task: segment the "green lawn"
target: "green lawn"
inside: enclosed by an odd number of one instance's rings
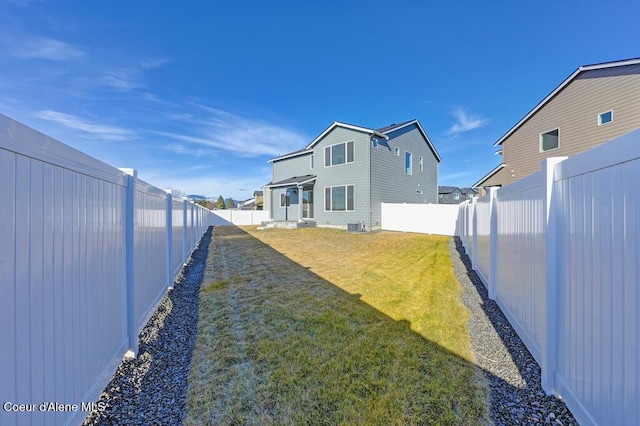
[[[477,424],[485,422],[487,392],[479,371],[474,365],[466,325],[468,314],[459,301],[460,287],[454,277],[447,247],[448,238],[413,234],[387,233],[356,235],[334,230],[318,229],[258,231],[254,228],[218,227],[214,232],[201,293],[198,333],[189,386],[187,424]]]

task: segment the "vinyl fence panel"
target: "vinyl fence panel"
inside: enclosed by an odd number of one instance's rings
[[[558,212],[559,252],[562,259],[559,269],[559,311],[558,362],[556,376],[558,390],[582,423],[630,425],[640,424],[640,273],[640,192],[637,187],[640,180],[640,133],[636,131],[596,148],[583,156],[570,158],[562,163],[554,185]]]
[[[456,224],[459,207],[458,205],[436,204],[417,204],[395,203],[382,203],[381,212],[381,228],[385,230],[407,232],[412,232],[452,236],[456,234]]]
[[[80,424],[89,412],[83,403],[95,402],[115,371],[126,351],[133,349],[130,341],[137,341],[137,333],[171,282],[168,244],[181,245],[172,257],[177,271],[213,219],[212,213],[186,202],[172,203],[173,211],[167,212],[167,193],[156,188],[0,114],[0,240],[0,364],[4,372],[0,375],[0,400],[2,404],[36,404],[35,410],[29,413],[0,410],[0,425],[42,424]],[[43,402],[78,405],[75,411],[42,412],[37,406]],[[197,227],[188,229],[183,218],[195,209],[198,213]],[[187,246],[182,246],[187,232],[192,237]],[[137,191],[129,205],[129,191]],[[172,218],[172,226],[167,227],[168,217]]]
[[[491,211],[492,205],[490,193],[478,199],[474,210],[473,225],[475,233],[474,244],[473,248],[474,252],[473,258],[475,262],[474,266],[482,282],[488,287],[489,283],[491,260],[490,240],[491,232]]]
[[[460,220],[468,224],[470,214],[476,227],[462,241],[474,261],[474,267],[480,276],[488,280],[489,293],[496,301],[541,366],[543,388],[562,397],[580,424],[640,425],[640,189],[640,128],[572,158],[547,159],[543,163],[541,172],[494,191],[493,221],[486,222],[491,198],[479,200],[474,213],[471,203],[460,208]],[[483,238],[489,236],[489,273],[487,277],[487,245]]]
[[[542,354],[545,349],[546,317],[546,241],[544,211],[543,205],[544,200],[543,173],[539,172],[496,191],[495,205],[496,213],[496,258],[495,297],[501,308],[514,326],[536,360],[542,364]]]

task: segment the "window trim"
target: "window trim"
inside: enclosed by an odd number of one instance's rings
[[[597,123],[598,126],[603,126],[612,123],[614,119],[613,114],[613,110],[611,109],[609,110],[608,110],[598,114]],[[609,113],[610,113],[610,120],[606,122],[602,122],[602,115]]]
[[[409,151],[405,150],[405,162],[404,160],[405,175],[407,175],[411,176],[413,171],[412,164],[412,153]],[[407,165],[408,162],[408,167]]]
[[[560,146],[560,142],[559,127],[557,128],[551,129],[547,131],[539,133],[539,153],[543,153],[555,150],[559,148]],[[550,133],[556,131],[557,131],[558,135],[557,136],[557,145],[555,148],[551,148],[546,150],[543,149],[543,135]]]
[[[324,186],[324,212],[336,212],[340,213],[349,212],[355,212],[355,184],[343,184],[345,185],[340,185]],[[333,210],[333,194],[332,190],[337,187],[341,187],[345,188],[345,210]],[[349,191],[348,187],[352,187],[352,205],[350,210],[349,208]],[[331,198],[327,199],[327,190],[329,190],[330,197]],[[326,209],[329,204],[330,209]]]
[[[326,168],[340,166],[353,163],[355,162],[355,140],[349,140],[347,141],[341,142],[330,145],[326,145],[324,148],[324,167]],[[338,145],[345,145],[345,162],[338,164],[333,164],[333,150],[332,148]],[[348,145],[350,142],[352,145],[352,160],[348,161],[349,156],[348,155]],[[329,160],[329,165],[327,165],[327,160]],[[327,152],[329,152],[329,156],[327,156]]]

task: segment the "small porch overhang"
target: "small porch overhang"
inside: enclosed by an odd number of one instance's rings
[[[308,211],[303,212],[303,205],[308,208],[308,203],[304,205],[303,198],[303,191],[313,192],[313,188],[317,176],[309,174],[308,175],[296,176],[286,179],[274,182],[270,182],[263,188],[271,194],[274,189],[283,189],[289,192],[291,187],[294,193],[297,193],[297,203],[297,222],[304,222],[308,221],[310,217]],[[272,215],[273,212],[271,207],[269,207],[270,213],[270,220],[275,219]],[[288,217],[289,210],[286,209],[285,216]],[[289,204],[287,204],[288,209]]]
[[[266,188],[293,187],[300,187],[311,183],[315,181],[317,175],[305,175],[301,176],[296,176],[283,180],[275,182],[271,182],[264,186]]]

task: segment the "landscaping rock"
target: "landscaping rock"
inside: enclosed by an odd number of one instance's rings
[[[463,289],[461,298],[471,315],[468,325],[472,345],[477,363],[483,370],[490,385],[490,419],[497,425],[534,424],[551,424],[574,425],[578,424],[562,400],[555,397],[546,395],[541,386],[541,369],[504,315],[495,301],[489,299],[487,289],[473,270],[459,238],[453,237],[449,246],[455,274]]]
[[[103,411],[95,410],[89,414],[83,425],[177,425],[182,423],[186,413],[186,396],[191,364],[191,359],[197,333],[199,293],[213,228],[209,228],[190,257],[188,263],[174,282],[174,288],[165,295],[155,312],[139,335],[139,353],[135,359],[126,359],[121,363],[110,382],[101,395],[97,405],[103,403],[107,406]]]

